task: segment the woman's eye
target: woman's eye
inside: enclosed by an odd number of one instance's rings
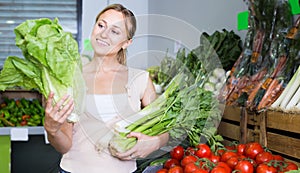
[[[98,24],[99,28],[104,28],[104,25],[100,24]]]
[[[120,33],[118,31],[112,30],[111,32],[114,34],[118,35]]]

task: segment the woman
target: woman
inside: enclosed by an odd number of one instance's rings
[[[92,172],[128,173],[133,172],[136,168],[136,158],[144,158],[154,151],[165,145],[168,141],[169,136],[167,133],[157,136],[147,136],[140,133],[132,132],[127,136],[137,138],[137,142],[135,146],[127,151],[122,153],[118,153],[113,157],[108,150],[109,141],[113,135],[112,125],[116,122],[135,112],[137,112],[143,107],[151,103],[156,97],[155,91],[149,75],[146,71],[127,67],[126,64],[126,48],[131,44],[136,28],[136,20],[134,14],[129,10],[119,4],[114,4],[107,7],[97,15],[96,20],[91,36],[91,42],[94,52],[92,61],[83,67],[83,74],[86,84],[87,91],[85,100],[86,106],[84,113],[80,117],[80,121],[74,124],[66,121],[75,106],[72,99],[66,95],[55,105],[52,104],[54,93],[50,93],[47,103],[45,113],[45,128],[48,135],[48,139],[53,147],[63,155],[60,165],[62,172],[80,173],[85,172],[94,173]]]

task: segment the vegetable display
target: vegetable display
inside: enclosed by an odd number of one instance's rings
[[[270,0],[268,1],[258,1],[254,0],[249,2],[249,26],[244,45],[243,51],[231,70],[230,77],[228,78],[224,93],[227,105],[242,106],[246,107],[249,110],[259,112],[269,109],[274,102],[281,96],[282,100],[281,92],[286,93],[285,88],[291,79],[296,70],[299,65],[299,39],[294,32],[299,31],[294,29],[299,25],[299,17],[294,23],[289,2],[285,1]],[[291,103],[295,103],[297,99],[293,99]],[[279,101],[278,102],[271,107],[275,107]]]
[[[111,141],[109,147],[112,154],[119,152],[125,151],[133,147],[136,142],[136,138],[127,138],[126,136],[130,131],[140,132],[147,135],[153,136],[169,132],[172,145],[177,144],[183,141],[189,141],[190,145],[195,145],[202,141],[207,141],[212,146],[217,147],[223,139],[222,137],[216,134],[218,125],[221,120],[222,109],[222,105],[220,104],[223,100],[219,98],[219,94],[225,83],[226,77],[225,71],[222,66],[222,62],[219,59],[218,53],[214,48],[219,50],[220,55],[227,56],[230,54],[238,52],[240,40],[234,33],[223,30],[223,32],[217,32],[210,37],[207,33],[203,33],[200,38],[200,45],[196,48],[187,53],[185,48],[178,50],[175,58],[165,57],[162,61],[160,66],[152,67],[148,69],[154,82],[165,85],[165,91],[155,101],[136,114],[130,116],[124,120],[115,124],[115,131],[117,132]],[[229,46],[227,42],[237,43]],[[230,63],[228,59],[226,64]],[[225,44],[228,46],[222,47]]]
[[[42,126],[43,124],[44,113],[44,109],[39,100],[35,99],[29,100],[23,98],[19,99],[15,99],[3,98],[3,101],[0,106],[0,127],[6,127],[27,126]]]
[[[281,156],[268,151],[269,150],[256,142],[251,142],[243,144],[234,142],[230,145],[220,146],[214,150],[211,149],[208,144],[200,143],[197,145],[192,147],[190,146],[182,150],[180,146],[176,146],[172,148],[167,157],[165,157],[165,161],[161,163],[162,168],[155,172],[158,173],[225,173],[231,173],[235,172],[248,173],[291,173],[296,172],[300,170],[297,165],[293,162],[286,160]],[[178,159],[177,155],[170,154],[179,151],[184,155]]]
[[[68,119],[69,121],[76,122],[78,118],[77,116],[82,110],[82,103],[85,91],[84,88],[84,81],[81,74],[81,61],[76,40],[73,39],[72,34],[68,32],[64,32],[57,19],[52,20],[45,18],[40,18],[42,19],[27,20],[19,25],[14,29],[16,36],[16,44],[22,51],[24,58],[14,56],[10,56],[5,60],[3,69],[0,74],[0,90],[11,89],[17,87],[30,90],[35,89],[39,91],[46,99],[51,91],[55,92],[54,102],[58,102],[61,97],[66,94],[73,96],[75,104],[75,110]]]

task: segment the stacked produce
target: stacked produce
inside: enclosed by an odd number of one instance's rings
[[[0,127],[5,127],[26,126],[39,126],[43,125],[44,111],[44,109],[39,101],[40,100],[35,99],[29,100],[23,98],[19,99],[15,99],[3,98],[3,101],[0,106]]]
[[[55,94],[54,101],[55,103],[66,94],[73,96],[75,104],[75,110],[67,120],[74,122],[78,119],[77,115],[81,113],[83,97],[85,92],[84,83],[81,72],[81,61],[78,49],[78,45],[71,33],[63,31],[63,29],[59,24],[57,19],[52,20],[45,18],[40,18],[42,19],[27,20],[19,25],[14,29],[16,36],[16,44],[22,51],[24,57],[9,56],[5,61],[4,66],[0,74],[0,90],[13,89],[17,87],[29,90],[33,89],[38,90],[46,99],[52,90]]]
[[[245,143],[247,144],[236,143],[232,143],[232,145],[228,145],[217,149],[214,153],[208,145],[201,143],[195,146],[190,146],[186,148],[179,145],[174,147],[164,159],[160,159],[160,162],[154,161],[149,165],[162,165],[162,168],[155,172],[158,173],[231,173],[235,172],[246,173],[296,173],[300,171],[297,165],[293,162],[286,160],[280,155],[272,153],[266,148],[256,142]]]
[[[227,82],[224,93],[227,105],[233,105],[244,106],[248,109],[254,111],[262,111],[268,109],[282,93],[293,76],[299,65],[299,55],[298,53],[300,49],[299,42],[297,35],[298,30],[297,30],[300,18],[294,23],[289,3],[287,1],[271,0],[263,1],[255,0],[251,0],[249,4],[249,28],[245,40],[243,50],[238,59],[235,63],[231,70],[230,76]]]
[[[200,46],[191,51],[186,55],[186,49],[180,49],[177,53],[176,58],[166,57],[162,60],[161,65],[156,67],[152,67],[148,69],[154,82],[164,85],[166,89],[160,97],[152,103],[136,114],[131,116],[123,121],[116,123],[115,130],[119,133],[110,141],[110,149],[112,153],[120,151],[125,151],[131,148],[136,142],[136,138],[125,138],[130,131],[140,132],[151,136],[169,132],[172,144],[177,144],[187,140],[190,145],[197,145],[200,141],[207,142],[214,148],[221,145],[222,137],[217,134],[217,128],[221,118],[222,112],[222,108],[221,104],[222,100],[218,99],[218,95],[225,82],[225,71],[217,53],[223,56],[223,62],[228,65],[234,62],[234,55],[241,50],[239,45],[240,41],[239,37],[232,32],[228,32],[224,29],[223,32],[215,32],[211,37],[206,33],[202,34],[200,38]],[[209,83],[217,86],[207,87]],[[225,56],[232,57],[226,60]],[[232,45],[227,43],[232,41]]]
[[[242,51],[242,43],[240,37],[232,31],[227,31],[225,28],[221,31],[216,31],[210,35],[205,32],[201,34],[200,39],[200,45],[186,54],[186,50],[183,48],[178,51],[175,58],[169,57],[166,53],[166,55],[162,60],[159,66],[154,66],[147,69],[149,72],[153,82],[162,86],[166,87],[171,80],[178,72],[180,70],[184,68],[197,81],[201,81],[204,82],[205,77],[208,77],[204,74],[208,73],[215,78],[209,85],[218,85],[218,80],[223,81],[222,77],[226,77],[223,70],[228,71],[233,65]]]

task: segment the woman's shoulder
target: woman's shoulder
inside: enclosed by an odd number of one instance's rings
[[[128,67],[128,70],[131,75],[147,74],[148,74],[148,71],[138,68],[130,67]]]

